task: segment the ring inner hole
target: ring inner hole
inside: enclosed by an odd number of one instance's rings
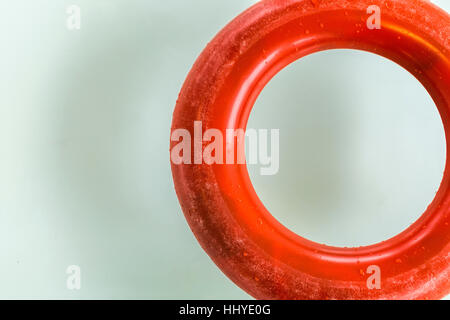
[[[273,78],[260,95],[249,118],[248,128],[261,129],[280,129],[280,164],[278,173],[271,176],[261,176],[260,165],[249,165],[248,169],[253,185],[261,200],[274,217],[292,231],[305,238],[323,244],[340,247],[355,247],[371,245],[389,239],[403,231],[421,216],[433,199],[442,181],[446,157],[446,144],[444,128],[438,111],[432,99],[423,86],[409,73],[397,64],[375,54],[353,50],[329,50],[305,57],[288,66]]]

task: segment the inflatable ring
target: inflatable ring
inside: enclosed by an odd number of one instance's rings
[[[356,248],[335,248],[308,241],[284,227],[266,210],[253,188],[245,164],[208,164],[171,163],[176,192],[183,211],[192,231],[203,248],[221,270],[242,289],[257,299],[439,299],[450,293],[450,158],[447,154],[447,164],[439,191],[421,218],[405,231],[393,238],[372,246]],[[258,3],[240,15],[219,33],[203,52],[191,70],[180,93],[173,116],[172,131],[182,127],[194,136],[194,121],[201,121],[204,129],[245,129],[250,112],[260,92],[273,76],[290,63],[309,54],[324,50],[343,48],[369,51],[393,60],[411,73],[422,83],[434,100],[443,120],[449,151],[450,117],[450,15],[426,0],[265,0]],[[381,18],[379,27],[370,20],[371,13],[378,13]],[[380,277],[379,282],[370,284],[369,278],[378,271]],[[171,150],[177,144],[171,136]]]

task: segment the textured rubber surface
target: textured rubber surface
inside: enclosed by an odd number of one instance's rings
[[[225,274],[245,291],[259,299],[438,299],[450,293],[450,231],[449,156],[442,184],[435,198],[421,218],[403,233],[389,240],[369,247],[353,248],[334,248],[311,242],[293,233],[276,221],[264,207],[253,188],[245,165],[171,165],[177,194],[187,221],[202,247]],[[220,32],[201,54],[188,76],[179,96],[173,118],[172,129],[185,128],[193,134],[194,121],[202,121],[204,130],[209,129],[245,128],[250,112],[259,93],[271,78],[288,64],[306,55],[322,50],[342,48],[364,50],[379,54],[396,62],[412,73],[426,88],[435,101],[443,120],[449,151],[450,118],[450,16],[426,0],[267,0],[258,3],[239,16]],[[367,266],[375,265],[381,268],[381,289],[370,290],[367,286]],[[370,30],[365,24],[369,16],[367,9],[372,4],[381,8],[381,29]]]

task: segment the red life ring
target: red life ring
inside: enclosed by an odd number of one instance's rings
[[[264,207],[253,188],[245,164],[226,165],[214,164],[171,164],[176,191],[186,218],[199,243],[217,265],[228,277],[249,294],[258,299],[438,299],[450,294],[450,160],[447,156],[447,164],[442,183],[435,198],[421,218],[404,232],[389,240],[369,247],[353,248],[338,248],[321,245],[302,238],[281,225]],[[194,135],[194,121],[201,121],[205,129],[245,128],[250,112],[257,97],[263,88],[274,75],[290,63],[306,55],[323,50],[342,48],[370,51],[395,61],[413,74],[426,88],[434,100],[443,119],[449,151],[450,117],[450,15],[425,0],[263,0],[239,16],[220,32],[201,54],[187,78],[179,96],[173,118],[172,129],[184,128]],[[377,6],[381,13],[381,28],[368,28],[369,6]],[[371,270],[381,272],[381,282],[375,287],[367,286]],[[171,149],[177,144],[172,140]]]

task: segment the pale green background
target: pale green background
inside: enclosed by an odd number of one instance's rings
[[[237,299],[249,297],[226,278],[201,249],[187,226],[174,193],[169,164],[168,145],[171,116],[179,90],[192,64],[207,43],[227,22],[256,1],[236,0],[154,0],[2,1],[0,8],[0,298],[125,299]],[[255,176],[256,168],[250,168],[258,192],[272,213],[293,230],[314,240],[337,245],[362,245],[385,239],[401,231],[417,218],[432,198],[441,176],[445,154],[442,126],[432,102],[422,87],[405,71],[373,55],[340,51],[308,57],[282,72],[263,93],[250,120],[250,126],[256,128],[279,128],[281,135],[281,165],[279,175],[272,177]],[[76,4],[82,8],[82,29],[74,32],[66,29],[66,6]],[[82,288],[78,292],[66,289],[66,267],[75,264],[82,268]],[[450,10],[448,1],[436,1]]]

